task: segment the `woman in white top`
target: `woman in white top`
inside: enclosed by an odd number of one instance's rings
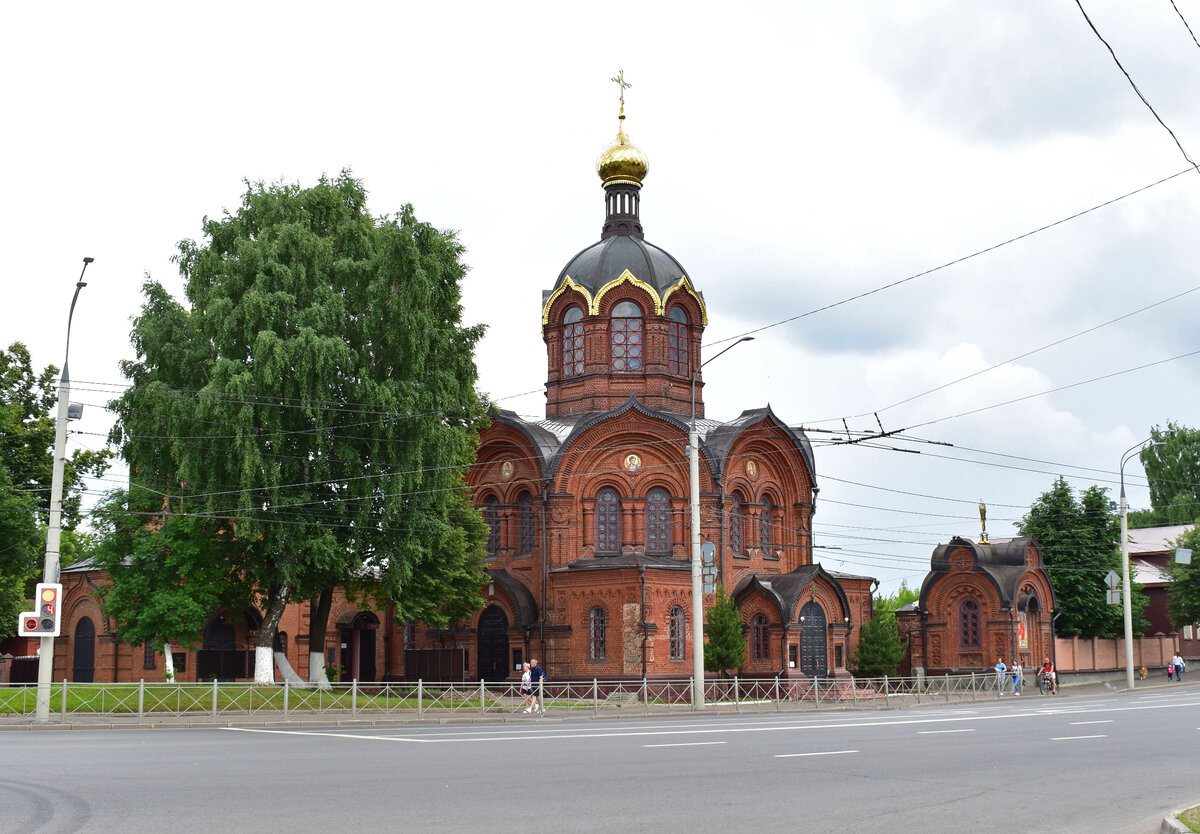
[[[531,713],[533,693],[531,678],[530,664],[526,662],[522,664],[521,694],[525,702],[525,706],[524,713]]]

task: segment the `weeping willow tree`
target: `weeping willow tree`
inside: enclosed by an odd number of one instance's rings
[[[249,184],[237,211],[203,223],[203,240],[180,242],[176,259],[186,288],[183,303],[149,278],[143,287],[145,300],[131,335],[138,359],[122,363],[131,386],[113,405],[119,418],[112,437],[130,466],[132,486],[161,496],[162,514],[213,521],[216,525],[141,524],[135,535],[158,536],[165,529],[221,537],[222,548],[191,547],[189,559],[219,552],[235,566],[228,576],[246,584],[264,613],[255,648],[255,680],[274,681],[273,660],[285,676],[294,675],[276,646],[277,626],[288,601],[314,600],[309,678],[324,683],[323,647],[332,590],[353,585],[395,606],[397,619],[443,623],[459,619],[479,605],[485,528],[462,479],[473,458],[484,409],[476,395],[473,350],[483,329],[463,326],[460,293],[462,248],[453,235],[416,220],[410,205],[393,216],[370,216],[362,184],[344,172],[313,186]],[[140,614],[131,605],[118,613],[132,623]]]

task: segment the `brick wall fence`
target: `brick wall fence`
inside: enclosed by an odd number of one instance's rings
[[[1120,638],[1098,638],[1086,639],[1073,637],[1069,638],[1056,638],[1056,667],[1062,673],[1087,673],[1121,671],[1125,670],[1125,640]],[[1164,667],[1174,653],[1180,651],[1177,636],[1162,636],[1138,638],[1133,641],[1133,655],[1135,668],[1145,667],[1151,671]]]

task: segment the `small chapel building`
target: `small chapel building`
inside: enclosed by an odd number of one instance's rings
[[[1026,668],[1040,666],[1045,659],[1056,660],[1052,615],[1058,608],[1051,580],[1044,566],[1040,546],[1030,537],[1005,538],[990,542],[985,532],[977,542],[960,536],[936,547],[918,601],[897,610],[897,623],[901,638],[908,641],[908,655],[901,668],[901,674],[954,674],[991,669],[1000,658],[1010,667],[1019,663]]]
[[[409,650],[461,649],[468,679],[518,678],[522,661],[534,656],[557,678],[690,677],[693,640],[703,639],[702,623],[692,621],[688,432],[694,419],[699,434],[701,533],[720,583],[735,601],[746,625],[747,657],[742,676],[826,676],[843,674],[871,608],[872,578],[830,572],[813,560],[812,523],[818,492],[814,456],[809,440],[766,406],[748,409],[728,422],[706,418],[700,352],[709,313],[703,294],[677,259],[645,238],[640,215],[641,188],[648,171],[647,157],[625,136],[622,101],[618,135],[598,161],[605,213],[599,240],[577,252],[543,293],[540,315],[547,355],[545,420],[529,421],[509,411],[496,411],[482,438],[467,482],[490,530],[486,550],[491,581],[484,589],[485,605],[470,622],[448,629],[410,628],[403,643]]]

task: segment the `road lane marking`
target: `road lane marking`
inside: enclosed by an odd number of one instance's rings
[[[842,750],[840,751],[830,751],[803,753],[783,754],[775,754],[775,758],[809,757],[818,756],[853,754],[861,752],[857,750]]]
[[[1070,722],[1071,726],[1080,725],[1099,724],[1103,724],[1114,723],[1114,719],[1108,719],[1104,720],[1082,721]]]
[[[1087,735],[1064,737],[1053,737],[1049,740],[1055,741],[1074,740],[1084,740],[1088,739],[1105,738],[1109,736],[1102,734],[1100,735]]]
[[[918,734],[938,734],[961,733],[967,733],[976,731],[972,728],[970,729],[960,729],[938,730],[934,730],[918,731]]]
[[[394,741],[420,743],[431,743],[431,740],[415,738],[328,732],[292,730],[276,730],[257,728],[225,727],[219,729],[236,732],[283,735],[329,737],[343,739],[355,739],[381,741]]]
[[[645,748],[657,748],[680,747],[719,745],[728,744],[724,741],[710,741],[708,742],[671,743],[655,744],[648,744],[642,746]]]
[[[824,724],[827,719],[813,718],[797,723],[746,726],[740,722],[727,726],[706,725],[671,729],[639,729],[611,730],[599,727],[586,731],[573,727],[557,728],[543,725],[534,731],[509,728],[447,733],[443,728],[441,737],[424,736],[415,728],[408,728],[408,735],[401,737],[396,736],[296,730],[228,727],[213,729],[286,735],[308,735],[350,739],[407,742],[419,744],[499,742],[512,741],[548,741],[596,738],[704,735],[851,729],[904,725],[930,725],[1002,720],[1095,712],[1115,714],[1120,712],[1200,707],[1200,700],[1165,704],[1097,707],[1089,710],[1062,708],[1050,710],[1035,708],[1026,712],[1007,712],[989,715],[969,714],[956,717],[928,716],[913,718],[845,720],[844,716]],[[514,732],[525,734],[509,735]]]

